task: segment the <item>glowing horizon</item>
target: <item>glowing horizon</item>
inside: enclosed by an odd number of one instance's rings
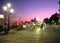
[[[17,17],[20,17],[24,19],[27,21],[28,20],[28,21],[36,17],[40,17],[40,19],[44,19],[44,18],[50,18],[51,15],[54,14],[55,12],[58,12],[58,0],[35,0],[36,1],[32,0],[30,1],[31,0],[27,1],[25,0],[25,1],[23,0],[24,1],[20,0],[21,2],[20,3],[18,1],[15,3],[16,4],[17,8],[15,9],[16,11],[15,11],[15,14],[17,14]],[[18,3],[18,5],[16,3]],[[18,8],[19,8],[19,9]],[[17,9],[18,9],[18,10]],[[19,10],[19,11],[18,11]]]
[[[39,17],[41,19],[39,20],[46,18],[50,18],[51,15],[57,12],[58,13],[59,6],[58,1],[59,0],[12,0],[14,1],[10,0],[8,1],[11,2],[12,5],[15,12],[14,13],[12,16],[18,18],[22,18],[24,20],[28,21],[36,17]]]

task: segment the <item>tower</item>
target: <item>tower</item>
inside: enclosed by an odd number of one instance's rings
[[[60,0],[59,1],[59,15],[60,13]]]

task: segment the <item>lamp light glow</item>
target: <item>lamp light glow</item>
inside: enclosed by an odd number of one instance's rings
[[[39,21],[41,19],[38,17],[36,17],[36,20]]]
[[[7,11],[7,6],[4,6],[3,9],[5,11]]]
[[[10,13],[13,13],[14,11],[14,9],[10,9]]]
[[[7,7],[10,8],[11,6],[10,2],[9,4],[8,2]]]

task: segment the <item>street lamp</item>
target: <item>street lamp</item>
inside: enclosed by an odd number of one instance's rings
[[[10,13],[13,13],[14,11],[14,9],[10,9]]]
[[[8,17],[8,32],[10,29],[9,27],[10,23],[10,19],[9,15],[14,12],[14,9],[10,8],[12,7],[10,3],[6,3],[8,4],[5,6],[3,6],[3,10],[6,11],[7,11]]]
[[[7,3],[7,7],[10,8],[11,8],[11,4],[9,3]]]
[[[7,6],[3,6],[3,10],[6,11],[7,10]]]

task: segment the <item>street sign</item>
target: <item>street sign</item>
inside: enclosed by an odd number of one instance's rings
[[[2,14],[0,14],[0,18],[4,18],[4,15]]]

